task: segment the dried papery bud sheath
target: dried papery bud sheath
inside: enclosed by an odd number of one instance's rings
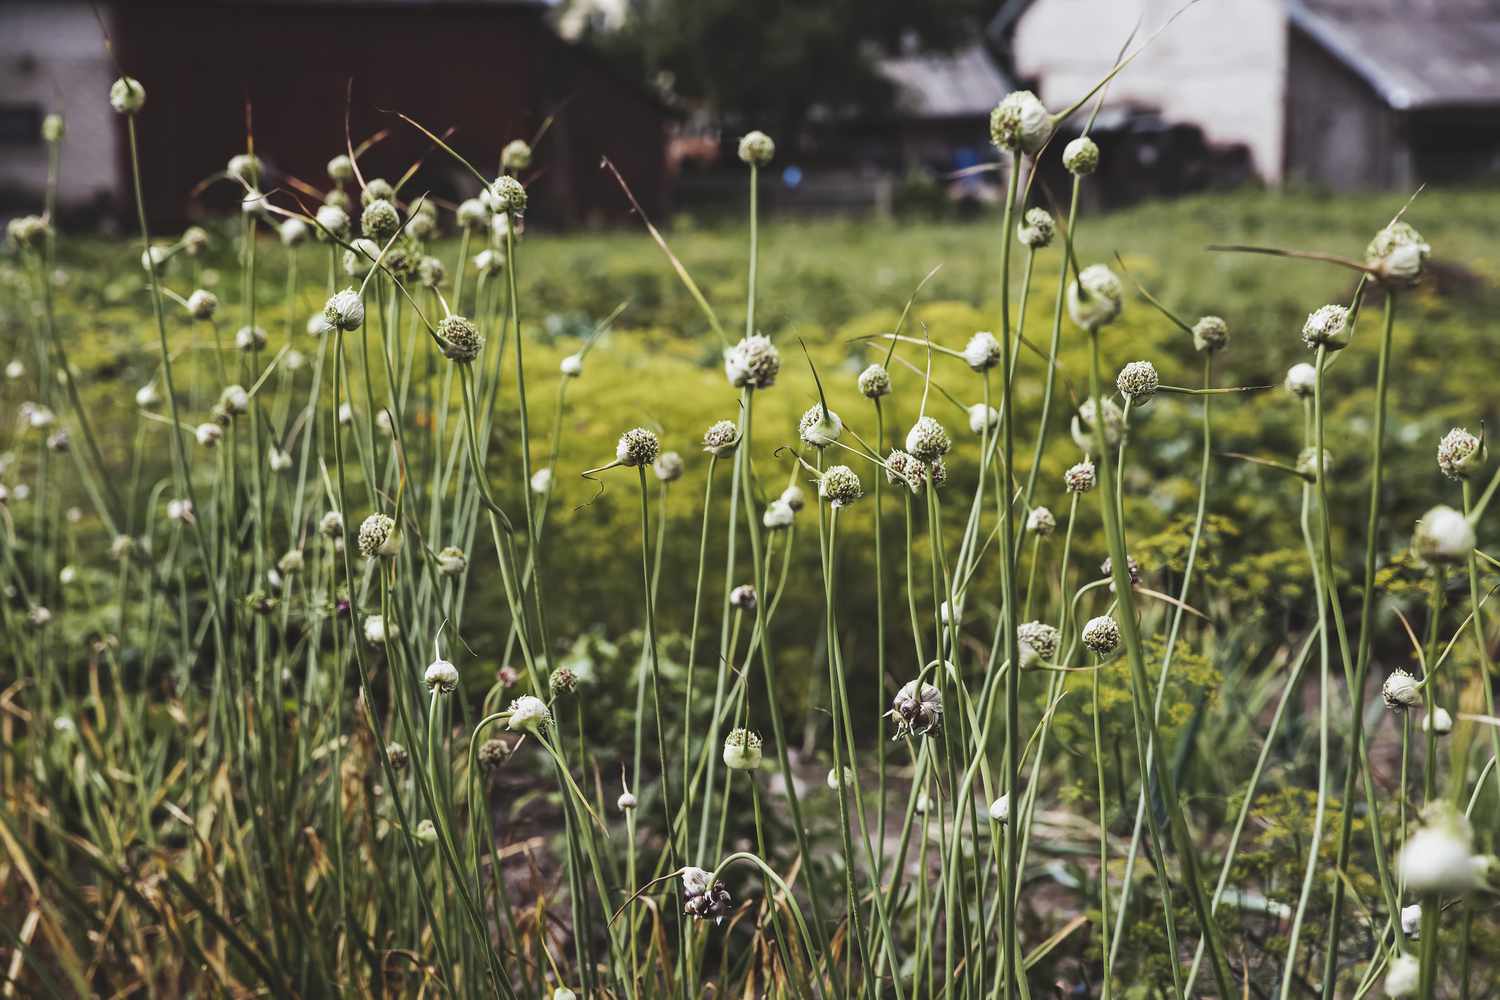
[[[219,301],[216,295],[204,289],[197,289],[190,294],[186,301],[186,309],[189,315],[195,320],[206,321],[212,319],[219,306]]]
[[[742,339],[725,352],[724,366],[727,378],[734,387],[748,387],[756,389],[765,389],[773,386],[781,366],[780,354],[768,337],[757,334]]]
[[[1081,635],[1082,641],[1086,648],[1101,657],[1112,654],[1119,645],[1121,637],[1120,628],[1114,619],[1106,614],[1091,619],[1085,625]]]
[[[736,587],[730,592],[730,606],[738,610],[745,611],[754,611],[756,607],[756,592],[752,584],[744,584]]]
[[[1075,443],[1082,450],[1087,452],[1097,445],[1095,428],[1096,414],[1102,426],[1105,447],[1112,448],[1118,447],[1124,435],[1126,428],[1123,411],[1112,399],[1104,398],[1102,406],[1091,397],[1080,406],[1071,423],[1071,433]]]
[[[837,441],[842,433],[843,426],[841,418],[833,411],[825,408],[820,404],[815,404],[804,412],[799,422],[799,437],[804,443],[817,448],[823,448]]]
[[[1424,563],[1435,566],[1458,566],[1464,564],[1474,550],[1476,539],[1473,527],[1462,513],[1442,504],[1429,509],[1418,523],[1413,533],[1411,548],[1414,555]]]
[[[700,868],[686,866],[680,873],[684,896],[684,913],[697,919],[713,918],[720,923],[729,910],[731,897],[721,881],[714,879],[712,873]]]
[[[1100,149],[1093,139],[1087,136],[1081,136],[1070,141],[1063,149],[1062,162],[1066,170],[1076,176],[1089,176],[1097,170],[1100,160]]]
[[[401,535],[393,518],[383,513],[375,513],[368,516],[362,523],[358,532],[358,545],[360,553],[367,559],[380,557],[391,558],[399,554],[401,547]]]
[[[1124,289],[1120,279],[1105,265],[1095,264],[1083,269],[1079,274],[1077,280],[1069,284],[1067,290],[1067,305],[1070,317],[1075,324],[1087,331],[1097,331],[1115,319],[1122,309]]]
[[[1284,381],[1284,387],[1288,393],[1300,399],[1310,399],[1315,395],[1317,374],[1314,366],[1305,362],[1300,362],[1290,367]]]
[[[1225,348],[1228,344],[1230,337],[1228,324],[1221,316],[1205,315],[1197,320],[1192,329],[1192,334],[1195,350],[1201,353],[1214,353]]]
[[[1137,406],[1149,403],[1160,388],[1159,374],[1150,361],[1135,361],[1126,364],[1118,374],[1116,384],[1118,391]]]
[[[1040,537],[1047,537],[1053,534],[1058,526],[1055,517],[1049,509],[1041,505],[1032,509],[1028,516],[1026,524],[1027,531]]]
[[[510,716],[506,727],[512,731],[519,731],[537,735],[551,722],[551,714],[546,704],[539,697],[523,695],[512,702],[509,708]]]
[[[751,771],[758,769],[763,759],[763,741],[757,732],[744,728],[736,728],[726,737],[722,752],[722,758],[726,767],[732,770]]]
[[[1422,696],[1420,687],[1415,677],[1410,673],[1402,669],[1397,669],[1388,675],[1382,685],[1382,697],[1388,709],[1398,712],[1422,704]]]
[[[1024,90],[1010,93],[992,110],[990,121],[991,142],[999,149],[1010,151],[1021,151],[1035,155],[1051,136],[1053,129],[1052,117],[1033,92]]]
[[[939,421],[929,416],[923,416],[918,419],[907,433],[905,441],[906,451],[921,462],[933,462],[945,455],[951,449],[951,439]]]
[[[624,433],[617,442],[616,460],[620,465],[628,467],[640,467],[652,464],[660,454],[660,443],[655,433],[646,428],[638,427]]]
[[[973,371],[980,372],[987,371],[1000,365],[1002,358],[1002,348],[997,338],[990,331],[978,331],[970,337],[963,350],[963,356],[966,363]]]
[[[1045,248],[1054,240],[1056,231],[1056,222],[1050,213],[1040,208],[1033,208],[1026,211],[1017,227],[1016,236],[1021,244],[1033,250]]]
[[[484,345],[484,339],[474,322],[464,317],[454,314],[447,315],[438,323],[437,332],[442,344],[442,353],[450,360],[460,364],[471,364],[480,354]]]
[[[1385,227],[1372,240],[1365,251],[1365,264],[1374,270],[1384,283],[1399,286],[1408,286],[1416,283],[1422,276],[1431,248],[1416,229],[1404,221],[1398,220]]]
[[[818,481],[819,496],[836,509],[850,506],[864,496],[862,484],[856,473],[846,465],[833,465],[823,472]]]
[[[1467,429],[1454,427],[1442,438],[1437,449],[1437,461],[1442,474],[1454,481],[1469,479],[1485,462],[1485,447],[1481,439],[1470,433]]]
[[[891,391],[891,381],[889,373],[884,366],[877,363],[872,363],[863,370],[858,377],[857,384],[858,390],[863,397],[870,399],[875,399],[888,395]]]
[[[114,81],[110,88],[109,97],[110,105],[115,112],[123,114],[133,114],[138,112],[144,107],[146,100],[146,91],[137,80],[127,76],[122,76]]]
[[[1010,794],[1003,794],[990,804],[988,811],[989,818],[995,822],[1003,825],[1008,823],[1010,815]]]
[[[739,159],[746,164],[761,167],[768,165],[775,156],[775,143],[765,132],[754,130],[741,137],[737,151]]]
[[[664,483],[674,482],[682,477],[685,471],[685,464],[680,454],[675,451],[667,451],[661,453],[653,463],[652,468],[657,479]]]
[[[528,169],[532,162],[533,153],[530,144],[520,138],[508,142],[502,150],[501,157],[501,165],[504,170],[515,172]]]
[[[1096,468],[1092,462],[1086,459],[1070,467],[1064,474],[1064,481],[1067,491],[1071,493],[1083,493],[1088,492],[1095,488],[1097,481]]]
[[[928,683],[912,680],[903,685],[893,700],[889,715],[896,723],[895,739],[926,735],[941,725],[944,711],[941,694],[936,686]]]
[[[1034,667],[1042,663],[1050,662],[1055,659],[1060,643],[1060,633],[1057,628],[1039,621],[1031,621],[1017,627],[1017,637],[1020,654],[1020,664],[1023,669]]]
[[[1309,314],[1302,331],[1303,342],[1310,350],[1322,347],[1330,351],[1341,350],[1349,344],[1351,334],[1348,326],[1349,310],[1341,305],[1329,304],[1321,307]]]
[[[437,553],[436,560],[439,572],[442,576],[453,577],[461,575],[467,567],[467,559],[463,550],[456,546],[446,546]]]
[[[1424,809],[1422,827],[1409,835],[1398,857],[1398,872],[1408,891],[1419,897],[1433,898],[1444,895],[1465,895],[1480,887],[1480,873],[1473,851],[1473,832],[1469,820],[1447,800],[1437,800]]]

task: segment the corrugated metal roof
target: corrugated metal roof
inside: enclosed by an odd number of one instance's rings
[[[920,118],[955,118],[987,115],[999,100],[1014,87],[982,45],[975,44],[949,53],[928,53],[882,58],[878,65],[881,74],[898,89],[898,110],[905,116]]]
[[[1293,21],[1300,29],[1368,83],[1391,107],[1404,110],[1444,106],[1481,107],[1500,104],[1500,0],[1294,0],[1288,8]]]

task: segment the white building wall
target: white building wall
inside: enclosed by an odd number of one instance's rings
[[[89,202],[101,194],[116,197],[120,194],[118,122],[108,103],[108,92],[115,75],[105,50],[100,27],[88,4],[41,0],[6,0],[0,3],[0,103],[13,108],[34,105],[44,113],[62,112],[66,131],[61,150],[59,200],[64,206]],[[33,144],[0,144],[0,189],[36,194],[39,211],[46,181],[48,158],[46,145],[39,140]]]
[[[1283,0],[1203,0],[1183,12],[1110,86],[1110,101],[1154,108],[1168,121],[1197,124],[1212,143],[1244,143],[1250,150],[1256,170],[1269,182],[1279,182],[1283,158],[1283,107],[1286,72],[1286,17]],[[1145,39],[1183,6],[1183,0],[1037,0],[1017,24],[1015,51],[1020,75],[1040,82],[1039,96],[1052,109],[1068,105],[1084,94],[1108,71],[1143,9],[1145,14],[1138,40]]]

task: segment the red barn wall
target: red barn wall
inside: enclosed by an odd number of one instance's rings
[[[532,193],[530,219],[545,224],[594,223],[627,218],[629,208],[618,188],[598,167],[604,155],[616,162],[649,213],[662,210],[666,191],[664,111],[638,85],[620,78],[593,52],[559,39],[535,7],[496,5],[376,6],[184,5],[132,3],[115,11],[116,48],[123,68],[143,82],[149,98],[139,120],[147,203],[160,224],[177,224],[208,209],[233,207],[237,194],[227,183],[195,198],[193,188],[245,148],[246,100],[251,106],[256,152],[276,170],[267,188],[279,183],[281,171],[324,189],[326,160],[344,149],[346,94],[353,79],[350,130],[355,142],[383,128],[392,134],[360,160],[362,173],[394,180],[425,153],[422,171],[402,193],[428,190],[443,198],[466,196],[478,188],[474,177],[393,112],[403,111],[439,134],[456,128],[447,141],[487,176],[496,173],[500,150],[511,138],[532,138],[549,115],[553,117],[526,180]]]

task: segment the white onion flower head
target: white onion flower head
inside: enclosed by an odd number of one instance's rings
[[[278,236],[283,245],[290,247],[298,246],[305,242],[309,234],[308,228],[305,222],[299,218],[292,217],[284,220],[278,225]]]
[[[142,85],[136,80],[127,76],[122,76],[114,81],[109,92],[110,105],[115,112],[123,114],[133,114],[143,109],[146,99],[146,93]]]
[[[506,727],[512,731],[522,731],[538,735],[541,729],[550,723],[551,715],[546,703],[536,696],[524,695],[512,701],[510,708],[510,716]]]
[[[348,213],[342,206],[324,204],[317,209],[314,217],[319,229],[320,238],[326,239],[328,234],[341,239],[348,236],[352,222]]]
[[[302,571],[304,567],[304,555],[302,549],[294,548],[286,551],[278,561],[277,568],[281,574],[289,576]]]
[[[1087,331],[1097,331],[1117,318],[1123,306],[1124,287],[1119,278],[1105,265],[1095,264],[1085,268],[1067,288],[1067,305],[1070,317],[1075,324]]]
[[[459,673],[454,664],[438,655],[428,666],[424,673],[424,683],[428,690],[443,694],[453,693],[459,682]]]
[[[617,442],[616,459],[620,465],[628,467],[639,467],[649,465],[654,462],[660,453],[660,443],[655,433],[646,428],[638,427],[624,433]]]
[[[776,530],[788,528],[792,525],[795,519],[795,512],[791,506],[782,500],[778,499],[770,502],[763,513],[763,526],[769,530]]]
[[[1060,632],[1054,626],[1038,621],[1024,623],[1017,627],[1017,636],[1022,669],[1034,667],[1040,663],[1052,661],[1056,656],[1060,642]]]
[[[197,426],[194,432],[196,441],[200,446],[209,447],[215,447],[223,438],[223,428],[215,422],[205,422]]]
[[[521,182],[514,177],[506,175],[497,178],[489,188],[489,202],[493,210],[515,216],[520,216],[525,212],[528,202],[527,190]]]
[[[340,537],[344,531],[344,522],[342,514],[336,510],[329,510],[323,514],[319,522],[318,532],[325,537],[331,539]]]
[[[1299,362],[1289,369],[1285,378],[1284,387],[1287,392],[1300,399],[1312,398],[1315,392],[1317,375],[1315,367],[1307,362]]]
[[[5,374],[7,379],[12,380],[17,380],[24,376],[25,372],[25,365],[18,359],[13,359],[5,366]]]
[[[1416,995],[1420,985],[1420,963],[1416,957],[1408,953],[1400,953],[1391,958],[1383,985],[1384,992],[1388,997],[1397,998]]]
[[[457,314],[449,314],[438,322],[437,332],[441,345],[441,351],[446,358],[459,364],[469,364],[478,358],[484,347],[484,338],[478,327],[472,320]]]
[[[805,505],[805,493],[799,485],[794,483],[787,486],[780,495],[779,499],[786,504],[794,511],[800,511]]]
[[[936,686],[929,683],[912,680],[903,685],[894,698],[888,715],[896,721],[895,739],[925,735],[939,727],[943,721],[944,707],[940,691]]]
[[[1071,493],[1086,493],[1095,488],[1097,480],[1096,468],[1090,460],[1084,459],[1069,468],[1064,474],[1064,481],[1066,490]]]
[[[65,131],[65,123],[62,115],[54,112],[46,115],[42,121],[41,134],[45,141],[49,143],[56,143],[63,138]]]
[[[172,255],[172,248],[159,244],[154,244],[141,253],[141,267],[149,273],[155,270],[160,270],[170,259]]]
[[[743,584],[733,588],[730,594],[730,606],[738,610],[752,611],[756,608],[757,596],[752,584]]]
[[[573,353],[560,360],[559,370],[562,375],[568,377],[579,377],[583,369],[583,355],[579,353]]]
[[[230,157],[225,171],[229,177],[247,184],[254,184],[264,173],[264,166],[261,160],[252,154],[241,153]]]
[[[193,505],[190,499],[173,499],[166,504],[166,513],[169,520],[184,523],[190,523],[193,519]]]
[[[456,212],[457,219],[461,227],[467,230],[473,230],[482,229],[489,225],[491,213],[482,200],[476,198],[471,198],[465,200],[458,205]]]
[[[353,180],[355,175],[352,161],[347,154],[338,154],[329,160],[325,168],[328,178],[336,182],[341,183]]]
[[[141,408],[149,408],[161,404],[161,395],[154,381],[143,384],[135,393],[135,404]]]
[[[1085,135],[1071,140],[1064,148],[1062,156],[1063,166],[1074,176],[1089,176],[1097,170],[1100,159],[1100,151],[1096,141]]]
[[[737,727],[726,738],[723,746],[722,757],[725,766],[731,770],[752,771],[760,767],[763,757],[763,742],[761,736],[752,730]]]
[[[1009,794],[1003,794],[992,802],[989,808],[989,818],[995,822],[1003,825],[1008,823],[1010,812]]]
[[[961,592],[951,602],[947,600],[940,603],[940,622],[945,626],[955,624],[962,619],[965,603],[965,597]]]
[[[1336,304],[1327,304],[1310,313],[1304,324],[1302,335],[1303,342],[1310,349],[1323,347],[1330,351],[1340,350],[1349,344],[1351,335],[1348,324],[1349,311],[1346,307]]]
[[[1192,333],[1195,350],[1201,353],[1214,353],[1227,346],[1230,338],[1228,323],[1221,317],[1214,315],[1205,315],[1198,319],[1192,328]]]
[[[638,804],[637,797],[627,789],[617,799],[617,808],[623,812],[627,812],[636,808]]]
[[[753,130],[740,139],[737,150],[739,159],[748,165],[763,167],[770,163],[775,154],[775,143],[767,134],[759,130]]]
[[[1080,449],[1087,452],[1097,445],[1095,428],[1096,412],[1102,415],[1100,422],[1106,449],[1119,447],[1126,428],[1123,411],[1112,399],[1104,398],[1102,407],[1091,397],[1082,403],[1072,421],[1071,428],[1072,437]]]
[[[439,573],[448,577],[455,577],[461,575],[467,567],[467,559],[463,550],[456,546],[446,546],[437,553],[436,558]]]
[[[1312,481],[1316,481],[1319,471],[1319,453],[1315,447],[1306,447],[1299,452],[1295,468],[1298,473]],[[1334,459],[1331,451],[1325,448],[1322,453],[1322,468],[1325,473],[1332,470],[1334,466]]]
[[[979,331],[969,338],[963,351],[964,359],[971,369],[977,372],[990,370],[998,366],[1002,359],[1002,348],[996,337],[990,331]]]
[[[718,457],[725,457],[733,452],[738,442],[738,431],[734,422],[727,420],[720,420],[711,425],[705,432],[703,438],[703,451]]]
[[[846,465],[834,465],[825,470],[818,480],[819,496],[829,502],[830,506],[836,509],[850,506],[863,496],[863,487],[858,475]]]
[[[393,557],[399,554],[401,547],[401,534],[393,518],[383,513],[372,513],[362,523],[357,534],[359,552],[367,559],[379,557]]]
[[[724,364],[727,378],[734,387],[745,387],[764,389],[773,386],[781,366],[780,354],[768,337],[757,334],[743,339],[726,351]]]
[[[1001,415],[997,408],[981,403],[975,403],[967,408],[968,422],[971,432],[982,435],[986,428],[993,429],[999,426]]]
[[[1052,215],[1042,208],[1033,208],[1026,211],[1017,227],[1016,237],[1021,244],[1033,250],[1044,248],[1052,243],[1056,232],[1056,223]]]
[[[685,471],[685,464],[680,454],[675,451],[665,451],[659,455],[652,465],[653,471],[658,480],[665,483],[676,481],[682,477]]]
[[[875,399],[889,394],[891,390],[891,381],[889,373],[883,365],[876,363],[872,363],[863,370],[858,377],[857,386],[860,394],[866,398]]]
[[[1052,135],[1053,119],[1039,99],[1029,90],[1011,92],[992,110],[990,121],[991,140],[998,149],[1036,154]]]
[[[905,438],[906,451],[921,462],[933,462],[947,453],[951,447],[951,440],[940,422],[931,416],[922,416],[914,423]]]
[[[1483,442],[1466,429],[1454,427],[1442,438],[1437,449],[1437,461],[1440,469],[1445,476],[1453,480],[1466,480],[1481,467],[1485,459]]]
[[[1084,627],[1081,637],[1084,645],[1097,655],[1102,657],[1110,654],[1118,647],[1121,637],[1120,627],[1113,618],[1107,615],[1102,615],[1091,619]]]
[[[843,786],[852,783],[856,780],[856,776],[852,768],[846,765],[841,769],[830,769],[825,780],[829,790],[837,791]]]
[[[193,319],[204,321],[211,319],[219,308],[219,300],[215,294],[205,289],[195,289],[186,300],[186,310]]]
[[[577,1000],[576,994],[570,989],[563,986],[559,986],[554,991],[550,1000]]]
[[[288,452],[274,445],[269,447],[267,461],[270,471],[279,472],[285,471],[292,466],[292,456]]]
[[[1160,385],[1159,375],[1153,364],[1148,361],[1134,361],[1126,364],[1118,374],[1116,384],[1118,390],[1135,405],[1144,405],[1152,399],[1159,389]]]
[[[365,206],[361,215],[361,231],[363,235],[381,243],[388,241],[401,229],[401,220],[398,209],[389,201],[382,198],[373,200]]]
[[[343,267],[346,274],[351,277],[363,278],[370,273],[381,253],[380,248],[373,240],[362,237],[352,241],[350,245],[352,249],[346,250],[343,257]]]
[[[1479,886],[1479,873],[1474,862],[1472,829],[1467,818],[1446,801],[1441,801],[1427,808],[1422,827],[1409,836],[1398,857],[1398,871],[1408,890],[1419,897],[1466,894]]]
[[[1054,515],[1047,507],[1037,506],[1029,513],[1026,526],[1028,531],[1041,537],[1047,537],[1053,534],[1058,526]]]
[[[803,442],[814,447],[823,448],[837,441],[841,437],[843,426],[841,418],[833,411],[820,404],[815,404],[804,412],[799,422],[799,436]]]
[[[511,171],[525,170],[530,167],[532,160],[532,149],[529,143],[521,139],[514,139],[507,143],[501,152],[501,164],[503,169]]]
[[[1424,563],[1436,565],[1458,565],[1467,561],[1476,544],[1474,529],[1463,514],[1445,505],[1438,505],[1429,510],[1417,524],[1412,540],[1412,552]]]
[[[370,645],[381,645],[389,639],[393,641],[399,636],[399,628],[393,623],[388,625],[382,615],[376,614],[366,615],[362,626],[365,639]]]
[[[1445,709],[1439,706],[1433,706],[1423,718],[1422,727],[1423,732],[1434,731],[1439,737],[1451,734],[1454,723],[1451,714]]]
[[[1382,696],[1387,708],[1393,711],[1401,711],[1422,704],[1422,696],[1420,686],[1412,674],[1402,669],[1395,669],[1384,681],[1382,687]]]
[[[482,275],[497,273],[504,267],[505,257],[503,253],[494,249],[486,249],[476,254],[473,261],[476,269]]]
[[[547,494],[552,487],[554,477],[553,470],[549,467],[543,467],[534,472],[530,481],[530,486],[533,492],[539,494]]]
[[[262,327],[246,325],[238,329],[235,336],[236,347],[241,351],[250,352],[258,351],[264,348],[268,341],[268,335]]]
[[[1396,221],[1381,230],[1366,248],[1365,263],[1376,271],[1382,280],[1395,285],[1413,285],[1420,279],[1432,248],[1414,227],[1403,221]]]

